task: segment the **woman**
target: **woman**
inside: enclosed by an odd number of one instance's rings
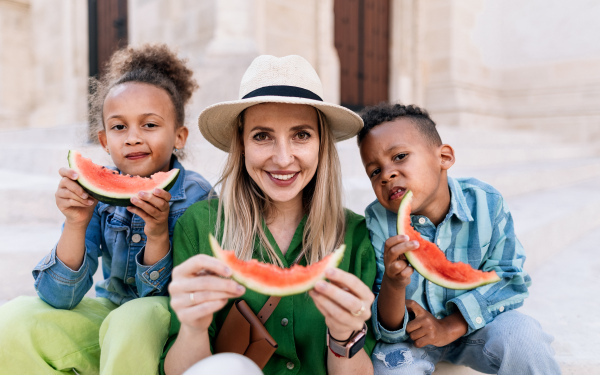
[[[313,374],[370,374],[373,370],[369,356],[375,341],[369,334],[364,349],[359,338],[364,334],[373,298],[371,290],[375,274],[375,261],[363,217],[342,208],[340,169],[334,142],[352,137],[363,127],[360,117],[343,107],[323,102],[319,77],[307,61],[297,55],[280,58],[261,56],[254,60],[242,79],[239,100],[217,104],[204,110],[199,119],[200,130],[208,141],[230,154],[221,179],[221,198],[193,205],[177,223],[174,235],[174,263],[173,279],[169,288],[173,312],[169,338],[161,364],[165,374],[180,374],[195,363],[211,356],[215,339],[235,299],[242,298],[256,314],[270,297],[246,289],[229,278],[231,271],[221,262],[209,255],[208,233],[215,233],[223,248],[235,250],[238,258],[248,260],[253,258],[287,267],[296,262],[305,265],[317,262],[343,243],[348,247],[339,268],[327,274],[329,282],[321,281],[310,292],[282,298],[264,326],[278,343],[278,349],[263,369],[265,375],[283,372]]]

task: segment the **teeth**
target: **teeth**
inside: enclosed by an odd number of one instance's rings
[[[295,174],[296,173],[292,173],[292,174],[281,175],[277,174],[271,174],[273,177],[279,180],[288,180],[292,178]]]

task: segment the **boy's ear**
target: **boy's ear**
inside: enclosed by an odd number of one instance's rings
[[[105,130],[101,130],[97,132],[98,139],[103,149],[106,149],[107,145],[107,139]]]
[[[186,143],[189,132],[188,128],[184,126],[180,126],[176,131],[176,137],[174,147],[178,149],[183,149]]]
[[[454,164],[455,160],[454,152],[453,148],[450,145],[444,144],[440,146],[440,160],[441,164],[440,165],[442,169],[443,170],[447,170]]]

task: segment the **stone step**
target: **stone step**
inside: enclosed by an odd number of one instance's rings
[[[595,374],[600,372],[600,361],[597,356],[597,350],[600,346],[600,319],[590,312],[596,308],[597,300],[589,297],[600,294],[600,286],[596,281],[596,271],[600,265],[597,255],[597,245],[600,241],[600,230],[591,230],[570,245],[568,257],[550,257],[547,262],[530,272],[533,282],[529,297],[520,311],[536,318],[542,325],[543,329],[554,336],[553,347],[564,375]],[[60,234],[60,228],[52,225],[9,225],[0,227],[0,255],[4,261],[0,263],[0,305],[19,295],[35,295],[31,270],[56,242]],[[463,366],[455,366],[448,363],[440,363],[436,368],[435,374],[446,375],[472,375],[480,373]],[[95,276],[96,282],[102,275],[98,271]],[[93,289],[87,295],[93,296]]]
[[[38,174],[31,174],[8,170],[0,170],[3,177],[0,181],[0,204],[3,208],[0,212],[0,225],[32,223],[48,223],[57,225],[61,223],[64,217],[56,206],[54,195],[57,189],[60,178],[58,174],[54,177]]]
[[[519,131],[500,131],[472,129],[467,130],[448,127],[440,127],[440,132],[445,141],[452,145],[455,149],[457,160],[455,168],[509,165],[538,161],[555,161],[587,158],[600,155],[600,150],[593,145],[560,142],[556,137],[550,134],[541,135],[533,132]],[[30,129],[7,131],[0,131],[0,169],[9,169],[47,174],[52,174],[65,163],[66,154],[69,149],[74,148],[91,157],[98,163],[110,164],[110,160],[98,146],[90,143],[87,136],[87,127],[83,125],[72,125],[49,129]],[[190,165],[201,173],[205,173],[210,181],[212,176],[217,177],[226,154],[209,144],[194,127],[191,127],[187,148]],[[342,166],[342,174],[346,177],[365,176],[355,139],[351,139],[337,144]]]
[[[40,260],[49,253],[60,237],[61,229],[61,224],[36,223],[18,224],[11,223],[0,225],[0,256],[2,260],[0,264],[0,305],[18,296],[24,295],[35,296],[34,282],[31,271]],[[95,282],[102,280],[102,272],[98,271],[94,276]],[[92,298],[96,295],[93,287],[86,295]]]
[[[36,127],[32,128],[15,129],[7,130],[0,130],[0,145],[6,145],[21,144],[28,148],[33,145],[52,144],[74,144],[85,143],[89,141],[88,132],[88,128],[87,124],[80,123],[76,124],[71,124],[47,128]]]
[[[493,168],[518,169],[528,165],[540,165],[544,163],[551,165],[577,160],[591,160],[600,157],[600,152],[593,145],[585,144],[553,143],[528,145],[514,144],[482,144],[466,144],[452,145],[455,151],[456,162],[450,171],[455,173],[460,170],[461,176],[463,169],[466,173],[472,170],[477,171],[482,169]],[[356,141],[352,139],[338,143],[338,151],[342,168],[342,176],[347,177],[366,177]]]
[[[543,162],[530,162],[523,164],[509,166],[481,167],[463,167],[456,165],[449,170],[449,175],[453,177],[475,177],[493,186],[501,192],[505,198],[513,197],[554,188],[558,188],[600,177],[600,157],[587,158],[570,160],[559,160],[551,163]],[[348,208],[360,211],[375,199],[371,184],[364,171],[362,175],[350,176],[343,174],[343,180],[345,199]]]
[[[464,177],[473,176],[492,185],[506,197],[510,197],[557,187],[564,186],[600,176],[600,157],[590,157],[578,159],[556,160],[551,162],[543,161],[537,161],[511,165],[505,165],[473,167],[462,166],[458,163],[449,170],[449,175],[456,177]]]
[[[600,174],[596,177],[588,180],[514,196],[505,197],[515,222],[515,230],[528,255],[527,263],[529,267],[535,268],[544,262],[548,258],[556,254],[581,235],[595,228],[600,228],[600,200]],[[371,202],[376,199],[370,185],[366,185],[353,179],[344,179],[345,197],[346,206],[358,213],[364,214],[364,208]],[[355,182],[358,187],[351,184]]]
[[[526,265],[528,269],[536,269],[551,259],[566,251],[570,252],[572,244],[588,232],[600,230],[600,181],[600,176],[590,180],[520,196],[507,198],[507,203],[514,219],[516,232],[526,251],[527,257]]]

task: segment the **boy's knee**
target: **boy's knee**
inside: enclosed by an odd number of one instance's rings
[[[424,349],[420,349],[413,346],[408,343],[386,344],[382,343],[378,343],[373,351],[372,358],[375,374],[380,375],[391,374],[395,375],[412,374],[430,374],[435,370],[435,365],[429,361],[425,359],[415,355],[414,350],[424,353]]]
[[[541,347],[549,347],[552,340],[552,336],[544,332],[539,322],[535,319],[527,315],[515,311],[511,311],[498,315],[492,324],[493,328],[488,336],[489,338],[486,347],[491,353],[495,353],[500,357],[504,356],[506,352],[510,350],[514,355],[520,356],[538,352],[538,350],[534,350],[534,346]],[[530,350],[523,350],[524,346],[530,346]]]

